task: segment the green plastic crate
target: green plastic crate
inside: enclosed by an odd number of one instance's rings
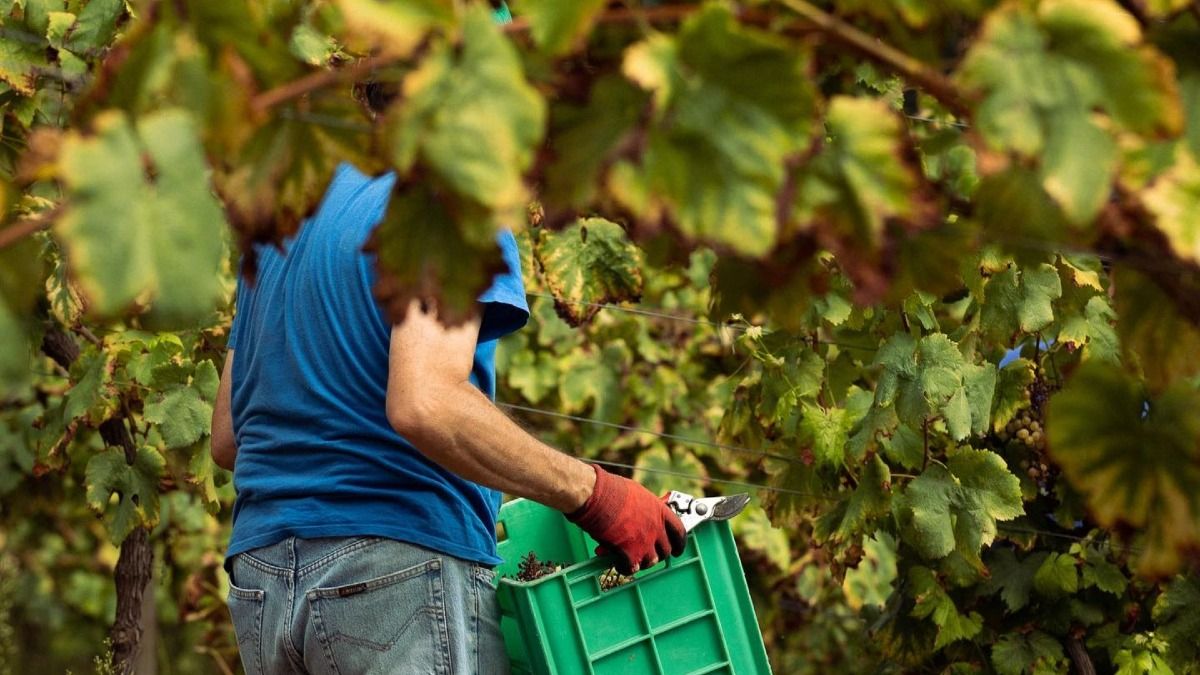
[[[691,675],[708,674],[751,675],[771,673],[734,540],[727,522],[704,522],[691,533],[684,553],[637,575],[633,582],[605,592],[600,589],[598,576],[612,565],[610,559],[592,557],[595,543],[557,511],[525,499],[504,504],[499,515],[499,555],[505,560],[499,567],[498,595],[503,633],[513,672],[541,675]],[[540,560],[567,565],[562,570],[532,582],[515,582],[519,560],[533,550]]]

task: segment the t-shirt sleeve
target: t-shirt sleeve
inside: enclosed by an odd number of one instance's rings
[[[479,342],[496,339],[523,327],[529,318],[529,313],[521,271],[520,255],[516,240],[511,231],[502,230],[497,238],[507,270],[495,275],[492,285],[478,298],[483,307]]]

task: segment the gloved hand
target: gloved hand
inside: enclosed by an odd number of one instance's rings
[[[578,510],[566,515],[569,519],[599,542],[598,554],[604,549],[617,554],[617,572],[627,575],[655,564],[669,554],[677,556],[684,552],[686,533],[679,517],[660,499],[636,482],[613,474],[593,464],[596,475],[595,487],[591,496]]]

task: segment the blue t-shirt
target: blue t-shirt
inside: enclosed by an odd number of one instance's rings
[[[379,536],[410,542],[482,564],[496,565],[495,522],[501,494],[457,476],[428,459],[391,428],[385,412],[391,325],[372,296],[374,260],[361,247],[383,214],[396,177],[391,173],[370,179],[348,164],[340,165],[315,215],[279,250],[269,246],[258,247],[258,279],[252,286],[239,278],[236,315],[228,344],[235,353],[231,385],[233,424],[238,449],[233,480],[237,491],[229,555],[273,544],[288,537]],[[509,271],[498,275],[481,298],[483,317],[470,381],[491,399],[495,395],[494,355],[497,338],[522,326],[528,317],[518,251],[512,233],[503,232],[497,237]]]

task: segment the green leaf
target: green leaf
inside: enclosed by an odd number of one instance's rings
[[[48,67],[44,49],[35,44],[28,44],[20,40],[6,39],[0,41],[0,83],[6,84],[14,90],[26,96],[33,96],[36,80],[36,72],[40,69]]]
[[[1181,669],[1186,669],[1189,665],[1194,666],[1200,658],[1200,577],[1194,574],[1186,577],[1181,576],[1172,581],[1154,603],[1152,615],[1157,627],[1157,632],[1169,645],[1167,655],[1172,664]]]
[[[126,0],[89,0],[79,12],[78,18],[66,44],[67,48],[78,54],[85,54],[109,44],[115,35],[117,22],[126,10]]]
[[[1180,147],[1176,152],[1175,164],[1156,180],[1153,186],[1142,194],[1144,203],[1155,217],[1157,226],[1166,236],[1177,255],[1181,258],[1200,263],[1200,226],[1194,216],[1200,208],[1200,162],[1189,152]]]
[[[1011,633],[1003,635],[992,647],[991,658],[992,664],[1000,675],[1039,675],[1065,672],[1069,664],[1061,645],[1054,637],[1039,630],[1035,630],[1027,634]]]
[[[1029,406],[1028,391],[1035,378],[1035,369],[1032,361],[1021,357],[1010,362],[999,370],[992,413],[992,426],[994,431],[999,432],[1023,409]]]
[[[1093,359],[1114,364],[1119,363],[1120,353],[1120,346],[1113,326],[1117,318],[1115,313],[1104,296],[1097,294],[1090,298],[1081,313],[1071,313],[1063,318],[1058,337],[1058,342],[1076,347],[1082,347],[1082,357],[1085,361]]]
[[[307,24],[298,24],[293,32],[289,44],[291,53],[302,61],[310,65],[319,66],[328,65],[334,57],[342,53],[339,44],[333,37],[324,34]]]
[[[929,335],[916,342],[905,332],[893,336],[877,353],[874,364],[884,367],[876,388],[875,404],[878,408],[894,405],[899,420],[914,429],[921,428],[934,417],[941,416],[945,420],[951,436],[958,440],[964,439],[973,431],[981,433],[985,430],[994,392],[996,374],[993,366],[968,364],[954,343],[942,333]]]
[[[1123,595],[1128,585],[1128,579],[1120,567],[1106,559],[1103,553],[1093,550],[1086,553],[1081,573],[1081,584],[1083,588],[1094,587],[1118,597]]]
[[[1200,408],[1200,392],[1182,383],[1154,399],[1146,398],[1139,384],[1111,365],[1085,363],[1050,401],[1046,421],[1050,452],[1074,488],[1084,495],[1093,515],[1105,527],[1126,526],[1145,534],[1138,570],[1148,574],[1171,572],[1180,565],[1182,551],[1200,544],[1200,418],[1194,412]]]
[[[1112,181],[1117,169],[1118,151],[1117,144],[1110,134],[1099,127],[1080,111],[1072,111],[1054,114],[1048,122],[1046,143],[1042,157],[1041,178],[1046,192],[1060,204],[1066,217],[1073,223],[1087,223],[1093,220],[1110,195]]]
[[[626,76],[654,94],[656,116],[640,167],[621,163],[610,187],[627,207],[653,221],[670,219],[686,237],[727,246],[747,256],[762,256],[774,246],[777,228],[776,195],[785,183],[785,159],[807,145],[815,96],[806,73],[805,53],[769,33],[740,25],[727,7],[713,3],[688,18],[673,39],[659,33],[627,50],[623,68]]]
[[[461,48],[439,41],[404,80],[402,101],[389,114],[388,142],[394,164],[404,174],[417,164],[432,172],[433,177],[470,202],[504,215],[509,222],[519,222],[528,201],[522,174],[530,166],[545,126],[545,101],[525,79],[519,56],[485,9],[474,5],[465,18]]]
[[[803,403],[801,407],[801,416],[799,430],[801,441],[810,445],[814,457],[820,466],[842,466],[845,462],[845,456],[849,427],[852,422],[848,417],[845,410],[840,408],[825,409],[818,405]]]
[[[555,297],[556,310],[574,327],[589,320],[599,311],[599,305],[639,300],[642,292],[642,252],[629,240],[622,226],[602,218],[585,218],[556,234],[543,229],[539,234],[534,252],[547,287]]]
[[[938,628],[934,649],[938,649],[959,640],[972,638],[980,632],[983,622],[982,615],[973,611],[965,615],[959,612],[953,600],[939,583],[932,570],[917,565],[909,571],[908,580],[910,591],[916,602],[910,616],[930,619]]]
[[[1144,43],[1138,21],[1112,0],[1052,0],[1036,6],[1011,3],[989,14],[979,38],[965,57],[959,75],[963,83],[986,94],[975,115],[977,126],[992,145],[1035,157],[1043,153],[1042,182],[1076,224],[1090,221],[1106,198],[1115,165],[1115,146],[1111,136],[1091,119],[1091,110],[1104,110],[1122,128],[1145,135],[1173,135],[1182,128],[1182,113],[1168,60]]]
[[[145,420],[156,425],[167,448],[182,448],[194,444],[210,431],[213,409],[212,402],[204,400],[197,386],[176,386],[164,391],[155,393],[151,399],[146,403],[144,415]]]
[[[53,11],[48,14],[48,23],[46,36],[50,45],[59,49],[63,48],[67,34],[76,21],[76,15],[69,12]]]
[[[938,559],[956,550],[977,568],[983,568],[979,558],[980,549],[994,540],[997,530],[996,523],[1018,517],[1024,513],[1019,482],[1007,469],[1005,462],[999,455],[985,450],[963,449],[949,459],[946,467],[934,465],[910,482],[893,501],[893,509],[905,533],[905,538],[925,559]]]
[[[528,19],[532,36],[539,47],[552,54],[560,54],[574,48],[588,32],[597,13],[605,7],[604,0],[582,0],[575,2],[560,2],[556,0],[515,0],[513,9],[519,15]]]
[[[116,493],[119,501],[109,521],[108,527],[113,543],[118,546],[134,528],[140,526],[153,527],[158,521],[158,482],[163,473],[165,460],[156,450],[142,447],[137,450],[135,461],[132,465],[127,464],[123,452],[117,449],[110,449],[93,455],[86,467],[87,500],[88,506],[99,515],[109,511],[110,496]]]
[[[1035,574],[1048,554],[1044,552],[1035,553],[1019,561],[1011,548],[998,548],[989,557],[987,564],[989,575],[982,588],[983,592],[988,595],[999,593],[1009,613],[1016,612],[1028,604],[1033,586]]]
[[[1076,560],[1072,555],[1051,552],[1038,568],[1033,577],[1033,585],[1039,594],[1052,598],[1059,598],[1066,595],[1074,594],[1079,588],[1079,572],[1076,564]]]
[[[118,408],[118,391],[112,379],[114,366],[112,355],[104,349],[88,349],[81,354],[72,366],[72,379],[75,384],[67,394],[63,412],[64,423],[82,418],[90,426],[97,426],[113,414]]]
[[[791,564],[791,556],[790,541],[786,530],[773,525],[765,512],[760,506],[751,504],[731,522],[734,533],[739,538],[739,546],[760,553],[780,571],[786,572]]]
[[[109,111],[97,116],[93,123],[97,133],[92,138],[70,133],[63,141],[60,164],[70,206],[55,226],[94,313],[112,317],[149,296],[154,307],[149,318],[163,324],[186,325],[208,316],[223,291],[220,271],[225,251],[221,233],[226,223],[208,184],[206,163],[192,118],[182,110],[164,110],[141,117],[136,130],[122,113]]]
[[[678,490],[694,494],[702,494],[707,470],[699,458],[685,446],[675,446],[672,450],[661,444],[657,444],[639,453],[635,462],[633,479],[655,494],[664,494],[671,490]],[[784,552],[788,550],[784,539]],[[684,476],[694,476],[698,478],[690,479]]]
[[[413,300],[429,301],[436,306],[439,318],[449,323],[460,322],[474,313],[479,296],[489,287],[495,273],[505,270],[500,250],[494,241],[478,246],[464,237],[442,197],[425,186],[415,186],[392,196],[384,218],[371,237],[366,249],[376,253],[379,276],[374,289],[375,295],[393,320],[402,320]]]
[[[555,149],[545,173],[543,191],[538,195],[547,205],[582,209],[596,196],[598,175],[611,159],[620,142],[634,127],[646,107],[648,97],[642,90],[617,75],[602,76],[593,86],[585,105],[565,101],[555,103],[550,112],[549,146]]]
[[[893,592],[893,584],[897,577],[897,543],[891,535],[881,530],[873,536],[863,540],[863,558],[855,568],[848,569],[842,584],[847,603],[853,610],[859,610],[865,607],[884,607]]]
[[[833,536],[840,540],[845,540],[861,534],[876,520],[890,512],[892,494],[890,469],[880,456],[876,455],[867,461],[857,485],[848,498],[842,501],[834,508],[825,512],[818,521],[814,531],[814,538],[823,542]]]
[[[549,394],[557,389],[559,380],[559,371],[557,361],[551,355],[543,352],[524,349],[513,354],[508,365],[501,373],[508,381],[509,386],[517,390],[525,400],[532,404],[537,404]]]
[[[30,340],[33,333],[30,316],[39,299],[43,270],[40,252],[40,244],[32,238],[26,238],[0,250],[0,398],[6,397],[24,388],[30,382],[33,346]]]
[[[1020,333],[1034,333],[1047,327],[1054,320],[1053,301],[1062,295],[1062,289],[1057,270],[1050,264],[1042,264],[1020,270],[1012,266],[992,276],[987,282],[981,317],[981,325],[986,334],[1004,344],[1011,344],[1012,337]]]
[[[920,183],[919,173],[911,162],[903,140],[905,136],[904,125],[882,100],[837,96],[830,100],[826,121],[828,145],[804,170],[797,193],[799,197],[797,218],[801,222],[829,223],[836,233],[859,246],[879,246],[885,222],[891,218],[912,218],[920,204],[918,187]]]

